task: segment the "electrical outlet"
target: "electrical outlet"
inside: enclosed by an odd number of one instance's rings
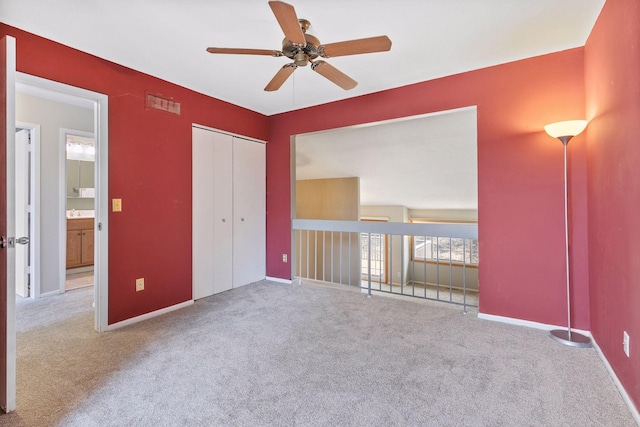
[[[143,291],[144,289],[144,278],[140,278],[136,279],[136,292]]]
[[[623,350],[627,357],[630,357],[630,338],[627,332],[625,330],[623,333]]]
[[[112,211],[115,212],[121,212],[122,210],[122,200],[120,199],[112,199]]]
[[[287,263],[288,262],[288,258],[287,254],[282,254],[282,261],[283,263]]]

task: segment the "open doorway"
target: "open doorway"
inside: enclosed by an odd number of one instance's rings
[[[40,203],[35,212],[33,207],[29,208],[40,227],[31,234],[31,245],[35,253],[29,298],[41,298],[66,292],[70,288],[94,285],[94,328],[99,331],[107,330],[107,112],[107,96],[28,75],[18,73],[16,87],[16,121],[35,124],[39,130],[39,166],[32,168],[40,174],[36,179],[31,172],[32,180],[38,194],[32,198]],[[67,284],[67,277],[71,275],[72,283]],[[22,179],[17,175],[16,182]],[[21,295],[17,292],[18,302]]]

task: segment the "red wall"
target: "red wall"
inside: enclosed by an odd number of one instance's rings
[[[109,214],[109,324],[189,300],[192,292],[191,252],[191,124],[196,123],[264,140],[268,137],[268,121],[265,116],[197,93],[148,75],[121,66],[5,25],[0,23],[0,36],[8,34],[17,38],[17,69],[22,72],[109,95],[109,198],[122,198],[123,212]],[[172,97],[181,103],[181,116],[144,109],[144,96],[146,91]],[[139,277],[145,277],[145,291],[135,293],[135,279]]]
[[[478,184],[481,312],[566,326],[566,292],[564,282],[564,244],[562,144],[543,133],[543,126],[551,122],[584,117],[584,91],[583,48],[562,52],[510,63],[270,117],[269,144],[267,148],[267,275],[290,279],[290,265],[282,263],[281,253],[290,253],[290,135],[476,105],[478,113]],[[586,221],[586,161],[584,136],[578,136],[569,144],[571,177],[573,296],[575,302],[573,323],[575,327],[589,329]]]
[[[640,215],[640,145],[638,141],[640,133],[640,3],[636,0],[607,1],[585,47],[586,104],[588,117],[591,121],[587,129],[588,147],[588,198],[589,213],[591,330],[598,344],[637,407],[640,407]],[[621,345],[624,329],[631,335],[631,359],[625,356]]]

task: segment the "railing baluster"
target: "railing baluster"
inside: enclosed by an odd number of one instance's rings
[[[404,250],[401,250],[400,254],[401,258],[401,267],[400,265],[401,271],[401,284],[400,282],[401,290],[401,294],[404,294],[404,266],[405,266],[404,261]],[[401,240],[403,248],[404,247],[405,237],[405,235],[401,235]]]
[[[383,252],[385,249],[383,242],[384,242],[384,235],[378,232],[378,249],[379,247],[377,264],[378,266],[378,278],[379,290],[382,291],[382,284],[384,271],[383,270]]]
[[[427,256],[426,246],[426,242],[427,240],[425,235],[424,237],[424,264],[423,262],[424,268],[424,296],[426,299],[427,295],[427,260],[426,256]],[[415,260],[415,256],[414,254],[414,258]]]
[[[352,248],[351,245],[351,232],[349,232],[348,235],[349,236],[348,241],[349,256],[348,257],[348,283],[350,287],[351,285],[351,278],[352,274],[351,269]],[[358,271],[358,276],[360,276],[360,268]]]
[[[299,272],[298,276],[301,283],[302,276],[303,278],[302,271],[302,230],[298,230],[297,233],[298,233],[299,241],[298,248],[299,256],[298,258]]]
[[[414,254],[412,262],[412,281],[411,279],[412,287],[412,296],[415,296],[415,254]],[[413,243],[411,244],[415,244],[415,236],[412,236],[409,240]]]
[[[452,260],[452,239],[453,238],[449,237],[449,302],[453,301],[452,296],[452,267],[453,269]]]
[[[331,281],[335,283],[334,268],[334,233],[332,230],[331,235],[331,247],[330,251],[331,255],[331,270],[330,268],[331,276]]]
[[[368,233],[368,296],[370,299],[371,295],[371,233]]]
[[[326,261],[325,257],[326,253],[326,231],[322,231],[322,281],[326,283],[325,277],[326,265]]]
[[[463,311],[466,315],[467,312],[466,307],[466,239],[463,239],[463,267],[462,271],[463,291]]]
[[[439,294],[440,282],[439,269],[440,265],[439,248],[439,237],[436,237],[436,299],[440,301]]]
[[[393,283],[394,279],[393,272],[393,239],[394,235],[392,233],[390,236],[389,261],[389,291],[393,293]]]

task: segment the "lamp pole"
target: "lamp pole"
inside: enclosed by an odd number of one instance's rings
[[[565,246],[566,289],[567,303],[567,330],[559,329],[550,331],[551,338],[563,344],[576,347],[587,348],[592,346],[591,339],[586,336],[571,330],[571,310],[570,287],[569,237],[568,210],[568,187],[567,164],[567,146],[572,137],[580,133],[586,127],[587,121],[571,121],[567,122],[561,122],[545,126],[547,133],[561,141],[563,145],[564,210]]]
[[[568,326],[567,331],[568,339],[571,340],[571,313],[570,290],[570,274],[569,251],[568,208],[568,190],[567,167],[567,145],[572,136],[564,136],[559,138],[563,145],[563,158],[564,180],[564,216],[565,238],[565,256],[566,278],[567,304],[567,324]]]

